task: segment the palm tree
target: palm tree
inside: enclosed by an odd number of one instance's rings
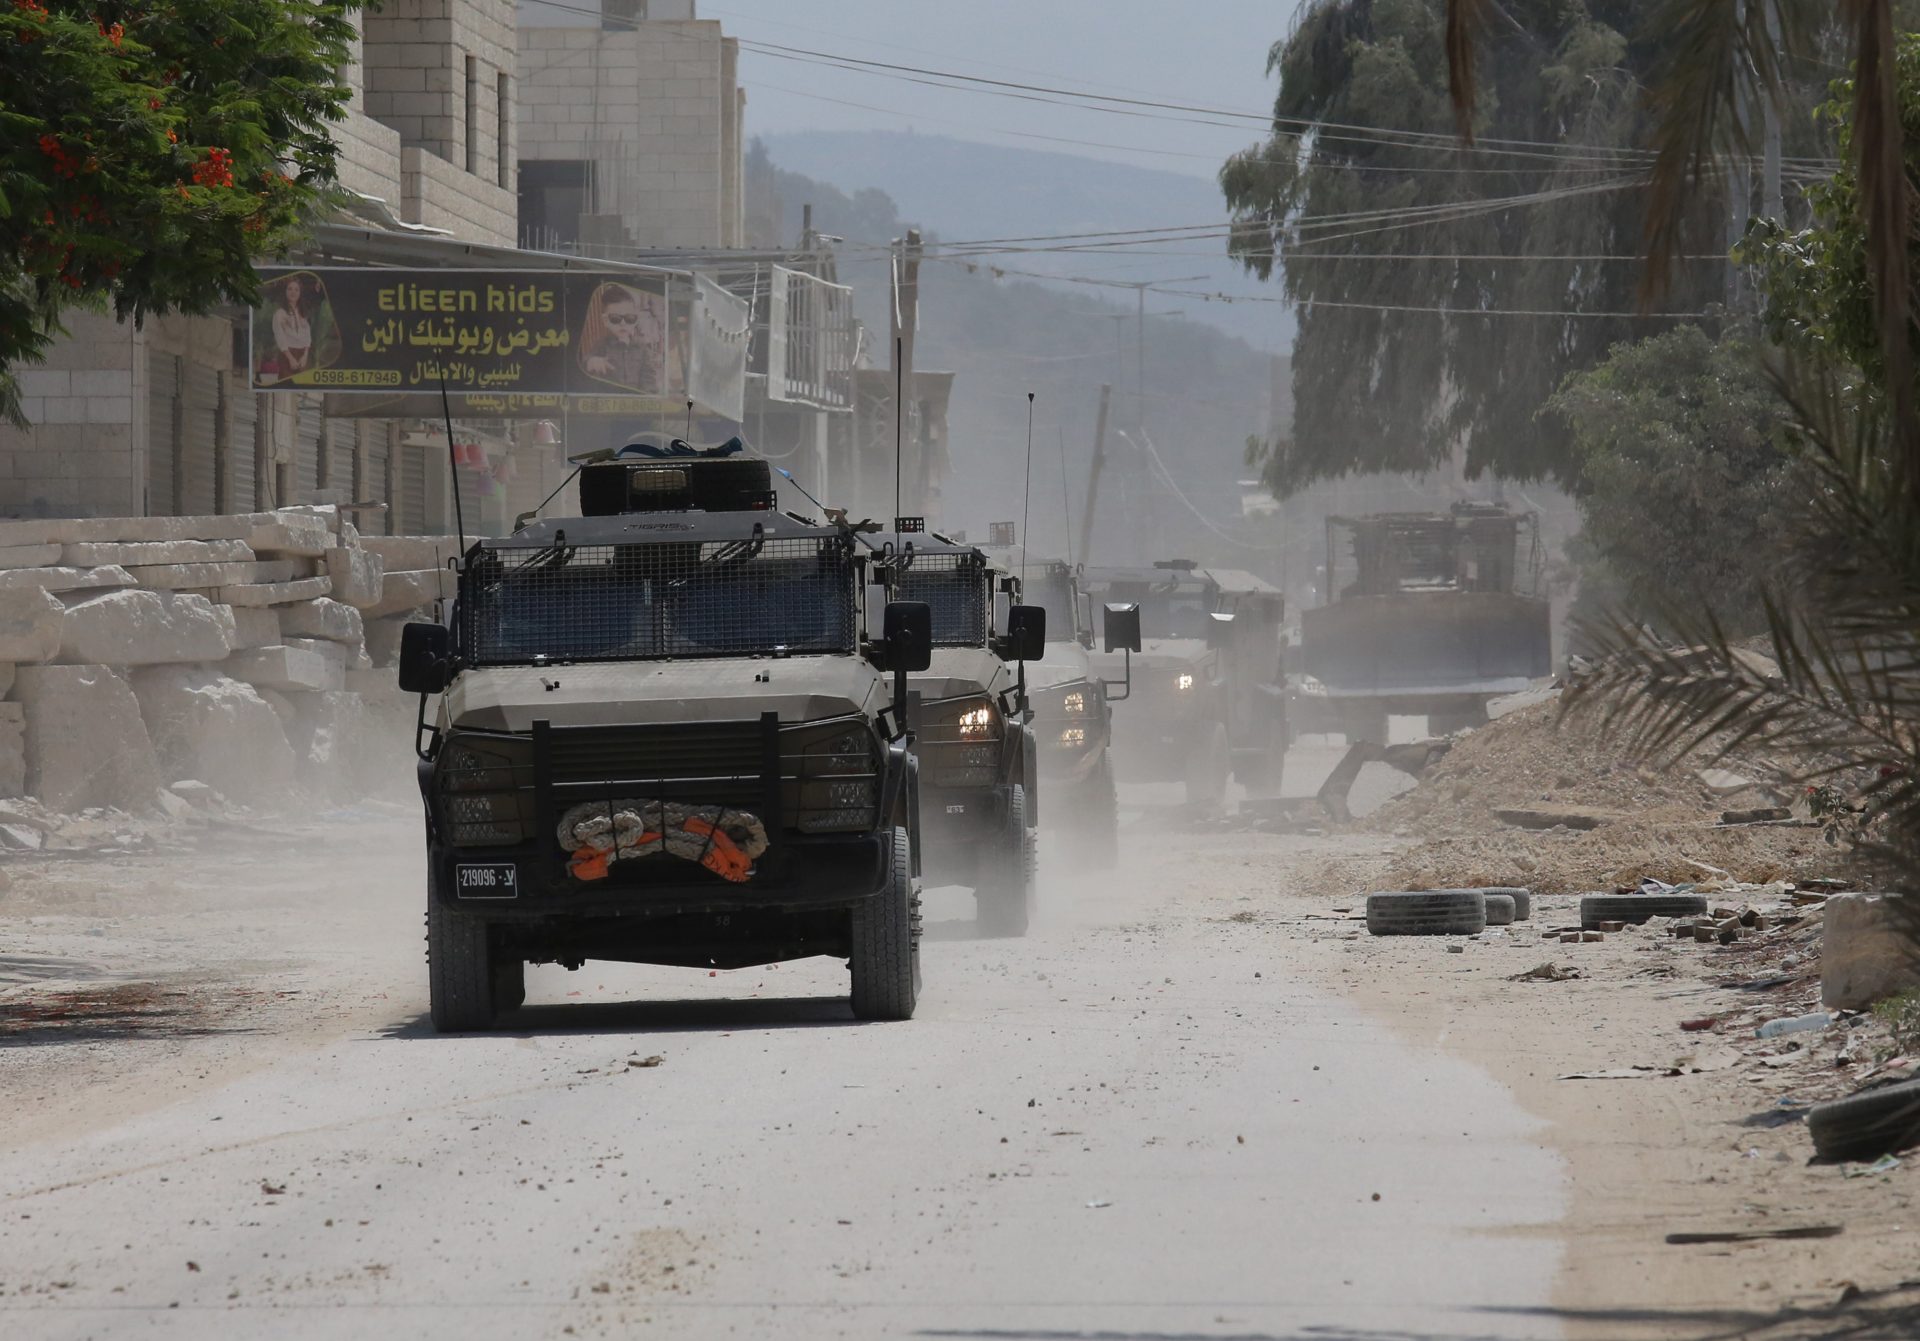
[[[1809,783],[1845,776],[1864,788],[1867,802],[1862,850],[1907,887],[1920,887],[1920,425],[1914,394],[1912,277],[1909,268],[1916,184],[1908,171],[1896,55],[1895,1],[1827,0],[1661,0],[1652,20],[1666,56],[1649,90],[1655,157],[1646,183],[1644,301],[1662,292],[1689,196],[1718,163],[1752,154],[1750,108],[1781,93],[1784,69],[1810,56],[1837,21],[1853,54],[1848,163],[1874,313],[1876,386],[1840,364],[1783,363],[1775,372],[1788,420],[1808,448],[1821,482],[1798,535],[1784,538],[1779,580],[1766,599],[1776,670],[1736,647],[1709,610],[1662,612],[1686,648],[1675,650],[1621,619],[1586,630],[1604,651],[1599,670],[1568,695],[1568,711],[1599,712],[1626,730],[1643,753],[1671,758],[1762,751]],[[1462,137],[1471,142],[1476,38],[1498,14],[1497,0],[1446,0],[1451,99]]]

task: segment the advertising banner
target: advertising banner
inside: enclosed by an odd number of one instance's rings
[[[436,413],[442,382],[462,413],[552,416],[565,400],[573,413],[629,414],[683,409],[690,396],[715,413],[737,419],[743,394],[745,322],[736,309],[743,305],[716,288],[715,313],[702,313],[698,291],[681,276],[627,272],[452,270],[351,267],[262,267],[262,300],[251,321],[251,383],[257,390],[321,391],[385,406],[385,414]],[[742,355],[736,361],[724,340],[708,351],[695,387],[695,330],[704,330],[703,345],[739,324]]]

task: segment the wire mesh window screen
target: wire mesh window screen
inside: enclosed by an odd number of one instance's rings
[[[915,554],[909,566],[899,572],[895,585],[895,600],[926,603],[931,611],[934,644],[942,646],[984,646],[988,631],[987,584],[984,568],[975,556],[966,554]]]
[[[857,576],[849,546],[838,538],[808,538],[486,549],[462,577],[459,617],[464,650],[473,664],[720,657],[762,654],[851,652],[857,639]]]

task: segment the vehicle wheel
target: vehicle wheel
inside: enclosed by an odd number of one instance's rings
[[[1028,933],[1033,902],[1037,851],[1036,833],[1026,823],[1026,788],[1016,783],[1011,789],[1002,833],[993,853],[982,855],[988,872],[976,890],[977,923],[984,934],[991,937],[1020,937]]]
[[[1598,930],[1600,922],[1615,921],[1642,925],[1654,916],[1673,918],[1707,913],[1707,900],[1701,895],[1671,895],[1590,895],[1582,898],[1580,904],[1581,926],[1587,930]]]
[[[1488,896],[1502,895],[1510,897],[1514,904],[1514,920],[1519,921],[1531,920],[1531,891],[1524,887],[1485,887],[1482,892]]]
[[[427,918],[427,933],[431,1021],[436,1031],[444,1033],[491,1028],[495,1017],[494,976],[487,923],[443,906],[438,900],[430,900]]]
[[[1371,935],[1428,935],[1477,934],[1486,929],[1488,921],[1485,896],[1479,890],[1454,890],[1372,893],[1367,896],[1366,915],[1368,930]]]
[[[1819,1161],[1870,1160],[1920,1143],[1920,1081],[1904,1081],[1813,1106],[1807,1114],[1807,1126]]]
[[[913,1016],[920,984],[919,949],[921,930],[920,898],[911,874],[912,849],[906,829],[893,829],[891,880],[885,889],[857,906],[852,916],[851,975],[851,1005],[855,1017],[866,1020],[907,1020]]]
[[[1483,892],[1486,909],[1487,926],[1502,926],[1510,924],[1516,919],[1516,901],[1509,895],[1488,890]]]
[[[524,960],[496,955],[491,966],[492,1003],[496,1015],[517,1010],[524,1005],[526,994],[525,976],[526,964]]]
[[[1227,782],[1231,767],[1231,753],[1224,726],[1214,722],[1189,759],[1185,784],[1185,798],[1189,808],[1215,814],[1224,808]]]

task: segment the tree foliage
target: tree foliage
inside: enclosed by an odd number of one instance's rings
[[[1675,604],[1690,608],[1714,608],[1734,633],[1754,634],[1765,629],[1763,592],[1779,559],[1773,546],[1797,524],[1811,480],[1784,438],[1780,400],[1750,341],[1714,338],[1698,326],[1686,325],[1647,339],[1617,346],[1599,367],[1572,376],[1546,406],[1565,425],[1583,520],[1579,558],[1638,622]]]
[[[252,304],[256,290],[252,259],[284,247],[335,183],[336,148],[328,130],[351,94],[343,75],[355,41],[350,16],[363,0],[5,0],[0,9],[0,412],[18,420],[18,400],[10,370],[45,353],[66,307],[103,305],[132,320],[170,311],[203,312],[223,303]]]
[[[1279,268],[1287,293],[1299,303],[1293,441],[1276,445],[1267,462],[1268,481],[1284,494],[1316,480],[1362,470],[1425,471],[1464,445],[1469,472],[1569,479],[1579,468],[1558,425],[1536,414],[1568,374],[1596,365],[1616,342],[1658,332],[1666,323],[1638,316],[1638,266],[1645,219],[1639,186],[1648,160],[1630,150],[1648,131],[1647,80],[1662,58],[1658,40],[1642,30],[1649,6],[1634,0],[1512,0],[1492,8],[1478,39],[1472,149],[1455,146],[1445,0],[1312,0],[1268,61],[1279,80],[1273,135],[1227,162],[1220,179],[1237,226],[1229,250],[1261,276]],[[1699,312],[1723,296],[1725,265],[1690,258],[1677,265],[1664,310]],[[1685,253],[1712,258],[1724,250],[1724,209],[1711,190],[1697,193]],[[1388,127],[1411,134],[1383,135],[1354,127]],[[1503,309],[1547,316],[1490,315]]]

